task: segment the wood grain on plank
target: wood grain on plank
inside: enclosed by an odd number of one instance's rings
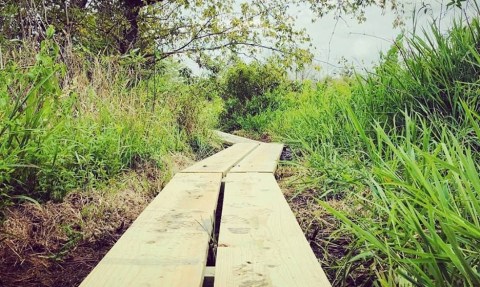
[[[238,143],[226,149],[191,166],[183,170],[182,172],[189,173],[222,172],[221,173],[225,174],[237,163],[253,150],[258,147],[259,144],[255,143]]]
[[[283,144],[277,143],[261,143],[258,147],[239,162],[229,171],[232,172],[268,172],[272,173],[275,172],[280,157],[283,149]]]
[[[80,286],[177,286],[182,287],[201,286],[203,282],[210,236],[213,229],[214,215],[218,199],[222,177],[222,173],[207,173],[203,174],[177,174],[164,189],[141,214],[83,282]]]
[[[229,173],[225,180],[224,200],[217,253],[215,279],[215,287],[239,286],[279,286],[290,287],[331,286],[316,258],[274,178],[273,174],[265,173]]]
[[[245,143],[261,143],[258,141],[254,140],[238,136],[216,130],[213,132],[224,142],[228,144]]]

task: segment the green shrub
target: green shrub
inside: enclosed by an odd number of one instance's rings
[[[281,103],[281,95],[286,88],[286,72],[272,60],[264,64],[257,62],[253,62],[249,64],[240,62],[228,69],[223,76],[221,80],[222,97],[224,100],[224,111],[221,116],[222,127],[226,130],[233,130],[242,128],[251,129],[258,131],[262,129],[263,122],[259,119],[252,119],[260,114],[262,118],[270,110],[275,110]]]
[[[23,199],[27,196],[39,200],[55,199],[60,200],[72,189],[102,185],[104,181],[127,169],[136,167],[143,162],[152,162],[161,168],[169,168],[162,163],[164,157],[172,152],[184,152],[190,154],[193,148],[207,150],[211,141],[209,132],[217,122],[221,107],[219,99],[197,91],[194,78],[189,85],[179,73],[181,67],[169,61],[160,62],[154,73],[142,69],[145,59],[136,55],[120,57],[104,57],[75,52],[67,59],[59,59],[57,46],[48,39],[42,46],[32,66],[20,67],[17,63],[26,56],[12,53],[7,57],[6,68],[0,71],[0,199],[3,205],[8,204],[15,197]]]

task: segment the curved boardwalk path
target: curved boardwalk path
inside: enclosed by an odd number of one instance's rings
[[[328,281],[274,178],[274,173],[284,145],[276,143],[263,143],[223,133],[216,133],[232,146],[178,173],[147,207],[83,282],[80,286],[157,286],[174,287],[178,286],[193,287],[207,286],[224,287],[254,287],[273,286],[290,287],[331,286]],[[215,254],[214,264],[207,264],[208,253]]]

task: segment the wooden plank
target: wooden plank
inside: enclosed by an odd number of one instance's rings
[[[227,133],[222,132],[217,130],[214,130],[214,132],[224,143],[228,144],[245,143],[261,143],[258,141],[254,140],[238,136]]]
[[[259,144],[255,143],[238,143],[226,149],[183,170],[182,172],[187,173],[195,173],[216,172],[220,172],[225,175],[231,168],[253,150],[258,147]]]
[[[222,177],[222,173],[206,173],[204,174],[177,174],[157,197],[147,207],[83,282],[80,286],[183,286],[187,287],[196,286],[202,286],[207,257],[209,240],[213,229],[214,215],[218,199]]]
[[[233,167],[229,172],[268,172],[272,173],[275,172],[280,157],[283,149],[283,144],[277,143],[262,143],[262,144]]]
[[[331,286],[316,258],[274,178],[273,174],[265,173],[229,173],[225,180],[224,200],[217,253],[215,279],[215,287],[238,286],[279,286],[290,287]]]
[[[207,266],[205,270],[204,275],[206,277],[210,277],[214,278],[215,276],[215,267],[213,266]]]

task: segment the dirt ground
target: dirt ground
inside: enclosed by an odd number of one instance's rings
[[[32,203],[24,203],[8,208],[4,212],[4,220],[0,228],[0,287],[36,286],[78,286],[164,185],[170,176],[151,166],[142,165],[116,178],[99,190],[85,190],[73,191],[60,203],[50,202],[40,205]],[[192,163],[188,158],[177,155],[172,157],[173,166],[169,169],[172,173]]]
[[[151,197],[147,192],[136,193],[138,187],[128,186],[114,195],[91,191],[86,194],[82,192],[74,192],[68,195],[64,202],[60,203],[49,202],[40,206],[32,203],[25,203],[8,209],[5,213],[6,218],[0,231],[0,286],[77,286],[116,241],[141,211]]]
[[[0,286],[78,286],[130,225],[138,215],[163,186],[165,177],[159,175],[159,170],[143,167],[118,177],[109,189],[72,192],[60,203],[49,202],[40,206],[30,203],[24,203],[6,210],[4,223],[0,228]],[[339,227],[339,222],[316,203],[316,191],[309,190],[298,193],[292,181],[296,175],[295,169],[290,167],[280,167],[277,173],[277,179],[306,237],[330,280],[334,285],[365,286],[371,285],[366,274],[359,268],[339,281],[339,269],[336,264],[349,252],[348,247],[352,237],[335,234]],[[191,163],[187,158],[177,158],[174,171]],[[329,203],[340,208],[344,208],[342,200],[332,199]],[[292,156],[287,150],[282,157],[287,158]]]

